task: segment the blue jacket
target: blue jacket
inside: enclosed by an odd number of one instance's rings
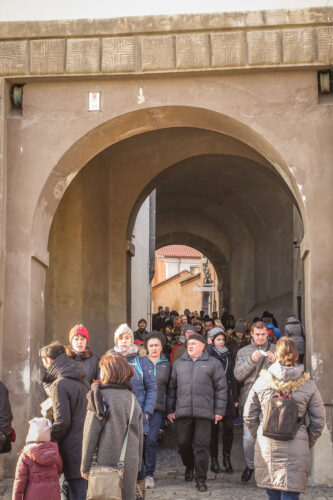
[[[131,380],[133,391],[142,410],[143,414],[143,421],[144,433],[147,433],[149,428],[149,422],[145,417],[146,412],[147,414],[152,415],[155,407],[157,395],[157,385],[152,364],[146,356],[140,357],[139,354],[130,354],[125,358],[134,370],[134,375]]]
[[[272,330],[274,330],[275,337],[276,341],[277,342],[282,336],[280,329],[274,326],[275,325],[271,322],[269,323],[267,323],[267,329]]]

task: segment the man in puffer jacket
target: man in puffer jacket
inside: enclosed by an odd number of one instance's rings
[[[305,348],[305,341],[304,337],[305,337],[303,326],[294,314],[287,318],[285,329],[285,336],[291,338],[295,343],[298,351],[299,357],[299,362],[302,364],[304,360]]]
[[[268,369],[271,364],[275,361],[274,351],[276,345],[268,343],[268,330],[265,322],[258,321],[252,324],[251,333],[251,344],[240,349],[237,354],[234,375],[238,382],[244,382],[240,392],[239,403],[240,410],[243,411],[245,403],[251,388],[262,368]],[[254,440],[244,423],[243,445],[245,461],[247,465],[241,477],[242,482],[246,482],[250,480],[254,469]]]
[[[192,481],[195,473],[196,488],[200,491],[207,491],[206,481],[209,459],[209,450],[212,421],[219,422],[225,413],[227,401],[227,381],[222,365],[218,360],[208,355],[205,339],[200,334],[194,334],[189,337],[187,345],[187,351],[179,359],[174,362],[168,390],[167,407],[168,419],[172,424],[176,419],[179,449],[185,468],[185,481]]]

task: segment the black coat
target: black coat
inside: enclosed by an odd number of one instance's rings
[[[10,437],[11,433],[11,423],[13,418],[12,415],[11,408],[8,395],[8,391],[5,385],[0,381],[0,433]],[[10,451],[9,438],[7,444],[9,448],[8,450],[5,443],[0,451]]]
[[[166,395],[168,387],[171,371],[171,364],[163,353],[160,358],[155,365],[151,360],[149,360],[153,367],[155,378],[156,376],[157,390],[157,397],[155,406],[155,410],[166,412]]]
[[[233,369],[231,353],[228,351],[224,353],[220,354],[215,350],[213,345],[208,345],[208,351],[209,355],[219,360],[221,363],[226,376],[228,388],[227,406],[226,409],[225,416],[235,416],[236,413],[234,403],[238,401],[238,397],[237,384],[233,374]]]
[[[70,346],[66,346],[66,352],[67,356],[75,362],[79,364],[83,370],[90,385],[95,380],[99,379],[99,360],[98,356],[92,353],[91,349],[88,346],[85,351],[81,353],[76,353]]]
[[[50,383],[53,379],[50,389],[50,396],[52,400],[54,421],[51,433],[52,440],[57,442],[59,446],[59,450],[63,461],[63,466],[64,474],[66,479],[78,479],[81,477],[80,472],[81,456],[82,452],[83,428],[86,414],[87,402],[86,396],[88,392],[88,384],[85,378],[85,374],[81,367],[69,359],[65,353],[56,358],[47,370],[47,378]]]
[[[225,374],[221,363],[216,359],[210,356],[205,348],[199,359],[193,361],[187,351],[172,364],[172,371],[169,386],[167,402],[167,414],[174,413],[176,418],[193,417],[214,420],[214,414],[225,415],[227,400],[227,383]]]

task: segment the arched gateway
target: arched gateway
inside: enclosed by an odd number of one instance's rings
[[[191,244],[208,254],[221,278],[224,299],[236,314],[255,315],[271,305],[282,316],[296,310],[296,299],[301,289],[307,335],[307,365],[318,383],[328,410],[328,426],[314,453],[313,479],[329,483],[333,479],[327,465],[332,457],[331,426],[332,394],[327,382],[333,374],[328,329],[333,272],[330,260],[332,237],[329,216],[332,212],[331,181],[332,142],[330,138],[331,116],[327,109],[318,103],[316,70],[289,67],[288,71],[208,72],[151,75],[113,76],[92,75],[90,79],[77,76],[67,79],[20,78],[24,84],[22,115],[9,110],[9,83],[4,81],[6,143],[2,145],[7,166],[6,197],[2,211],[3,257],[4,293],[1,324],[3,332],[2,376],[9,388],[16,418],[24,422],[38,410],[40,392],[38,350],[45,341],[55,337],[64,340],[68,326],[74,321],[84,321],[95,331],[96,345],[101,352],[110,344],[115,325],[128,319],[130,311],[131,254],[135,244],[133,232],[137,215],[144,201],[156,189],[156,242],[158,246],[175,243]],[[88,93],[101,92],[101,111],[88,111]],[[23,425],[18,437],[22,441],[25,431]]]

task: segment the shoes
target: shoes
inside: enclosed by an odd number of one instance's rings
[[[242,482],[247,482],[251,479],[253,471],[254,470],[247,467],[246,467],[242,474],[241,479]]]
[[[154,478],[152,476],[149,476],[145,477],[145,489],[153,489],[155,485],[154,484]]]
[[[212,458],[211,461],[211,471],[216,474],[222,472],[219,465],[218,460],[216,458]]]
[[[158,434],[157,440],[158,442],[159,443],[163,441],[165,435],[165,431],[161,429],[159,429]]]
[[[204,479],[200,479],[196,481],[196,487],[198,491],[203,492],[207,491],[207,487],[206,483]]]
[[[145,500],[145,479],[141,480],[137,480],[136,484],[135,495],[136,500]]]
[[[187,467],[186,466],[185,473],[185,481],[187,481],[188,482],[193,480],[194,476],[194,472],[193,468]]]
[[[225,469],[225,472],[230,473],[234,472],[233,471],[233,468],[231,464],[230,457],[230,455],[223,455],[223,465]]]

